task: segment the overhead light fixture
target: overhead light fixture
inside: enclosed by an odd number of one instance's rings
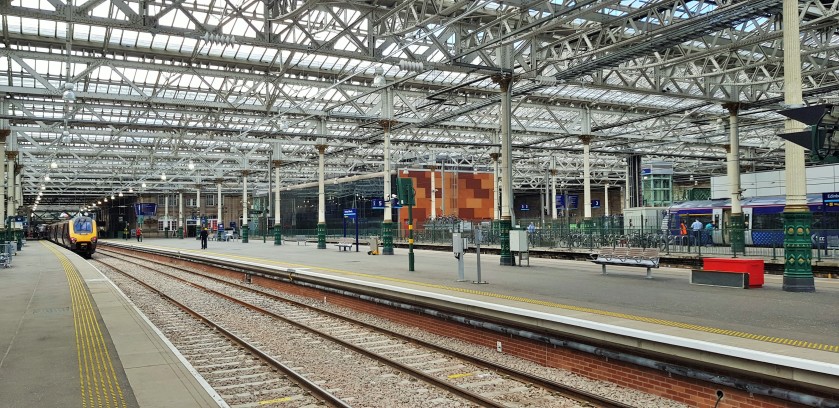
[[[195,169],[195,165],[193,161],[191,160],[189,160],[188,165],[189,170],[193,170]]]
[[[115,198],[114,194],[111,194],[111,199],[114,200]]]
[[[45,175],[44,177],[44,181],[49,181],[52,179],[48,176],[50,175]]]
[[[166,177],[165,173],[161,173],[160,179],[163,181],[167,180],[166,179]]]
[[[76,99],[76,94],[75,96],[74,90],[75,84],[71,82],[68,82],[64,84],[65,90],[62,96],[63,100],[66,102],[74,102]]]
[[[107,203],[108,202],[108,198],[106,197],[102,200]]]
[[[42,184],[40,187],[41,190],[45,190],[46,189],[45,185]]]
[[[50,168],[52,169],[56,169],[58,166],[57,162],[53,160],[50,164]]]
[[[131,193],[133,193],[133,188],[131,187],[130,186],[128,192]],[[122,193],[119,195],[122,196]]]
[[[143,182],[141,185],[142,188],[146,188],[146,183]]]

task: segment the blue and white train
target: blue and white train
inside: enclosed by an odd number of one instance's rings
[[[784,196],[744,198],[741,202],[746,227],[745,236],[746,246],[783,247],[783,213],[786,200]],[[671,234],[678,236],[681,220],[689,227],[697,219],[704,223],[713,222],[716,226],[713,235],[713,243],[719,245],[729,245],[728,229],[731,215],[731,199],[716,199],[714,200],[704,200],[688,201],[672,205],[667,211],[667,224]],[[822,194],[807,194],[807,204],[813,216],[811,231],[814,243],[818,242],[820,237],[839,235],[839,211],[827,211],[822,202]]]

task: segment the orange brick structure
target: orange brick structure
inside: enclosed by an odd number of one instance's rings
[[[492,173],[444,172],[437,170],[433,173],[435,177],[437,216],[453,215],[466,220],[491,220],[493,216],[493,177]],[[409,171],[407,175],[400,173],[400,178],[414,178],[416,205],[413,209],[413,215],[416,227],[421,228],[423,222],[431,216],[431,171]],[[407,220],[407,211],[401,211],[400,216],[400,224],[404,225]],[[445,188],[445,200],[442,194]]]

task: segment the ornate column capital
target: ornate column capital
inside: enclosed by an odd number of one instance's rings
[[[220,185],[224,183],[224,179],[220,178],[216,178],[218,179],[214,179],[214,183],[218,185]]]
[[[249,175],[250,171],[251,170],[246,169],[242,169],[244,170],[241,170],[242,176],[245,177]]]
[[[581,135],[577,137],[580,139],[579,140],[585,145],[590,145],[591,142],[594,136],[592,135]]]
[[[730,102],[722,104],[722,107],[728,110],[730,114],[735,116],[739,113],[740,103],[738,102]]]
[[[282,160],[272,160],[271,162],[272,166],[277,167],[278,167],[283,163]]]
[[[724,144],[723,147],[728,155],[728,153],[731,153],[731,145],[729,144]]]
[[[499,153],[490,153],[490,157],[495,161],[498,161],[501,156],[501,154]]]
[[[510,84],[512,83],[513,79],[512,75],[508,74],[499,74],[491,76],[492,81],[500,85],[501,92],[508,92]]]
[[[316,145],[315,146],[315,147],[320,155],[324,154],[326,149],[327,149],[328,145],[320,144]]]
[[[435,171],[437,168],[437,166],[435,165],[427,165],[426,168],[431,171]]]
[[[7,160],[15,160],[18,154],[18,152],[16,151],[6,151],[5,153]]]
[[[382,130],[388,131],[395,125],[399,122],[395,120],[382,119],[378,121],[379,125],[384,129]]]
[[[6,139],[11,133],[10,129],[0,129],[0,143],[5,143],[6,141]]]

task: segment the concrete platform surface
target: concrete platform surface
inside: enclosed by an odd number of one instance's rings
[[[0,407],[40,406],[45,407],[212,407],[218,405],[210,395],[149,323],[118,289],[88,262],[77,255],[46,241],[29,241],[13,260],[11,269],[0,269],[0,372]]]

